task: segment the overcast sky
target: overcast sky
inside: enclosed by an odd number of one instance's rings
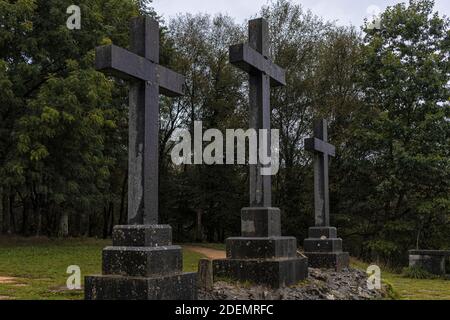
[[[242,23],[251,17],[256,16],[263,5],[267,4],[268,0],[153,0],[153,6],[158,14],[164,17],[167,22],[179,13],[199,13],[197,12],[214,14],[219,12],[228,14],[236,19],[236,22]],[[302,4],[304,8],[311,9],[312,12],[328,20],[337,20],[338,24],[343,25],[351,25],[360,26],[366,17],[371,16],[370,13],[379,10],[383,11],[388,6],[398,3],[409,1],[391,0],[293,0],[293,2]],[[435,0],[436,4],[436,9],[442,14],[450,16],[450,0]]]

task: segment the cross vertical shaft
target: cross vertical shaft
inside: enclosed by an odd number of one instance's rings
[[[329,174],[328,169],[329,161],[328,154],[320,153],[314,153],[314,183],[317,189],[314,196],[315,198],[315,222],[316,226],[323,226],[327,227],[330,226],[329,211],[329,192],[328,188],[329,182]],[[325,121],[317,121],[314,126],[314,136],[323,141],[327,141],[327,130]]]
[[[144,224],[149,225],[158,223],[158,213],[159,153],[159,87],[156,77],[156,68],[154,64],[148,69],[149,75],[148,81],[133,82],[130,86],[129,105],[129,177],[128,200],[128,216],[129,224]],[[131,21],[131,51],[136,54],[149,60],[155,64],[159,64],[159,27],[156,21],[143,18],[136,18]]]
[[[327,120],[320,120],[314,122],[314,137],[305,140],[305,149],[314,153],[314,186],[315,220],[315,225],[318,227],[330,227],[329,200],[329,156],[335,156],[335,147],[328,143]]]
[[[271,149],[271,139],[270,135],[271,123],[270,90],[270,77],[264,72],[250,72],[250,84],[249,88],[250,94],[250,128],[255,130],[266,129],[268,136],[266,149],[269,157]],[[257,165],[250,165],[250,207],[272,207],[271,190],[271,175],[262,176],[261,173],[262,166],[259,160]],[[259,53],[266,59],[268,59],[269,48],[269,40],[268,25],[266,21],[262,19],[257,19],[249,22],[249,45]],[[258,147],[261,149],[261,145]]]
[[[112,45],[105,46],[96,48],[96,69],[105,73],[130,82],[129,105],[129,128],[128,221],[130,225],[153,225],[159,223],[158,214],[159,154],[159,93],[170,97],[183,96],[183,87],[185,80],[183,76],[169,69],[159,65],[159,26],[158,22],[148,17],[137,17],[132,19],[131,26],[131,51]]]

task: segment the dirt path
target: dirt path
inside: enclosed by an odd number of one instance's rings
[[[193,252],[199,253],[205,256],[209,259],[215,260],[216,259],[222,259],[226,258],[226,254],[225,251],[207,248],[203,247],[191,246],[184,246],[183,248]]]
[[[11,277],[4,277],[0,276],[0,284],[15,284],[20,281],[19,280],[19,279]]]

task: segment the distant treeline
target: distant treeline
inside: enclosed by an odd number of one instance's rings
[[[303,240],[313,222],[313,172],[310,155],[303,150],[303,140],[311,134],[313,118],[323,117],[330,121],[330,142],[337,146],[337,157],[331,161],[330,175],[332,224],[338,228],[351,255],[395,265],[403,263],[410,248],[442,249],[450,247],[450,139],[449,62],[450,42],[449,19],[433,12],[434,3],[428,0],[416,1],[388,8],[376,23],[364,28],[340,27],[325,21],[290,1],[280,0],[260,9],[271,26],[272,59],[287,70],[287,87],[272,89],[272,126],[280,130],[280,173],[273,178],[273,205],[282,208],[283,233]],[[70,30],[66,27],[68,0],[33,0],[12,2],[0,0],[0,190],[0,228],[3,233],[21,235],[110,237],[113,226],[127,222],[127,194],[128,90],[125,83],[94,70],[94,47],[110,43],[125,47],[129,46],[128,21],[140,13],[157,17],[149,1],[123,0],[81,0],[82,30]],[[221,242],[229,236],[240,235],[240,209],[248,204],[248,168],[244,166],[174,166],[170,158],[173,142],[169,139],[177,128],[193,128],[194,121],[203,121],[203,127],[222,130],[248,127],[248,107],[247,76],[228,62],[228,45],[247,41],[246,25],[237,24],[229,16],[181,15],[168,23],[163,21],[161,63],[187,76],[186,96],[178,99],[161,98],[160,147],[160,203],[162,222],[172,224],[176,241],[200,241]]]

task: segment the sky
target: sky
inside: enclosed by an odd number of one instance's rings
[[[248,19],[257,15],[263,5],[267,4],[269,0],[153,0],[153,6],[158,14],[164,17],[166,22],[180,13],[207,13],[211,14],[220,13],[226,13],[235,18],[237,23],[243,23]],[[348,25],[361,26],[365,18],[370,17],[382,11],[387,7],[401,2],[409,2],[406,0],[402,1],[398,0],[292,0],[293,2],[301,4],[304,8],[309,9],[315,14],[322,17],[327,20],[331,20],[336,21],[338,25]],[[435,8],[443,15],[450,16],[450,0],[435,0],[436,5]]]

